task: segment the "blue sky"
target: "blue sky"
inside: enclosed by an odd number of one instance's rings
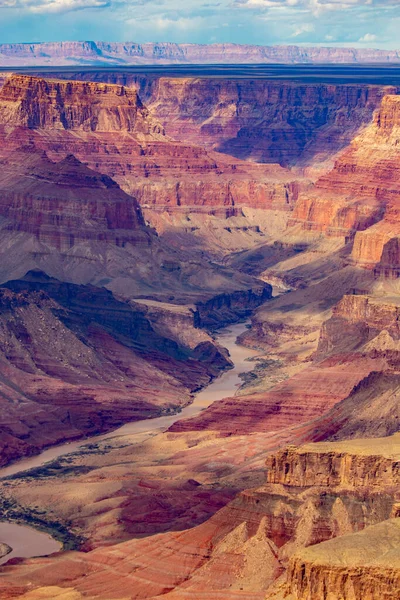
[[[191,42],[198,43],[229,42],[255,44],[277,44],[330,45],[385,48],[400,48],[400,0],[126,0],[0,0],[0,42],[60,41],[66,40],[149,41]]]

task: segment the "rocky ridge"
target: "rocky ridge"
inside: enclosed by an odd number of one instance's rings
[[[42,66],[48,64],[54,65],[89,64],[154,64],[189,63],[187,64],[228,63],[343,63],[400,62],[399,51],[389,50],[324,47],[264,46],[229,44],[211,44],[207,45],[193,44],[158,43],[141,43],[127,42],[123,43],[86,41],[72,42],[59,42],[15,44],[5,43],[0,45],[0,66],[33,65]]]

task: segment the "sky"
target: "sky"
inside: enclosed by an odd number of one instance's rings
[[[192,43],[221,43],[228,42],[266,45],[281,44],[367,47],[391,49],[400,48],[400,0],[0,0],[0,42],[25,42],[79,40],[129,41],[144,42],[148,41]]]

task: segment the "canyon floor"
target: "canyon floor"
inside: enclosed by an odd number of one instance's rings
[[[2,521],[12,526],[29,526],[64,546],[61,551],[36,556],[8,554],[12,545],[0,528],[0,597],[5,600],[121,600],[166,598],[170,600],[375,600],[400,598],[400,279],[400,99],[396,82],[307,82],[236,77],[173,76],[98,69],[52,74],[9,72],[0,77],[0,237],[0,496]]]

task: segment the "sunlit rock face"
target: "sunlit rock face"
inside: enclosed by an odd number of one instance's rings
[[[374,271],[376,277],[398,278],[399,269],[399,238],[398,215],[400,202],[399,171],[399,146],[400,101],[398,96],[388,95],[383,98],[380,108],[376,112],[372,122],[339,156],[332,170],[318,179],[312,191],[304,194],[299,198],[290,221],[290,225],[300,224],[305,230],[322,231],[331,236],[341,236],[354,239],[351,257],[353,263]]]

